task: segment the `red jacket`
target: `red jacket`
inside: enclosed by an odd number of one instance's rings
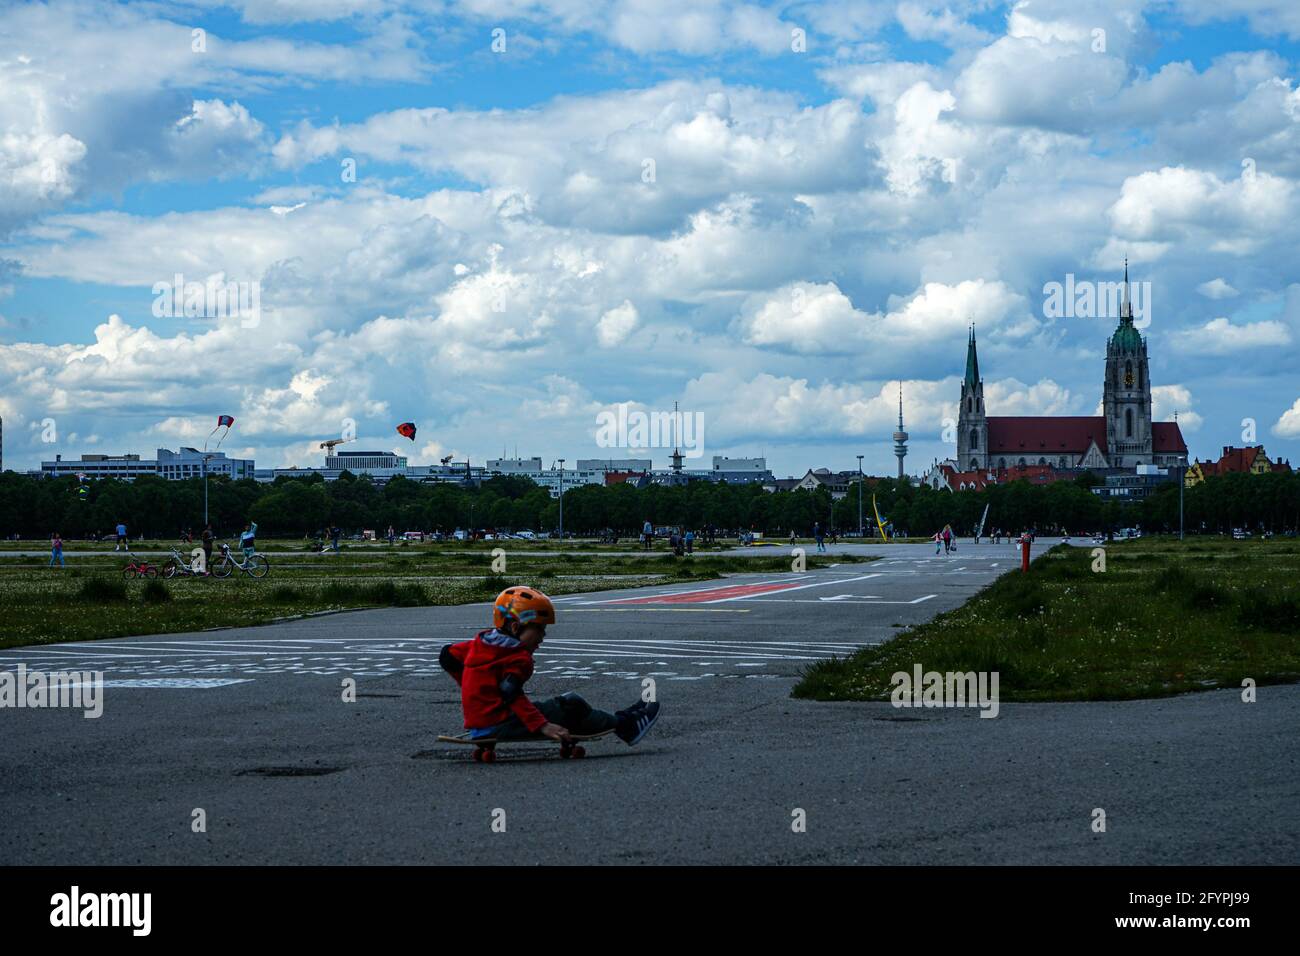
[[[465,729],[476,729],[492,727],[514,716],[518,717],[529,731],[537,732],[548,720],[527,697],[523,690],[524,683],[531,677],[534,667],[532,653],[509,641],[495,630],[485,630],[476,635],[474,639],[446,646],[440,658],[444,667],[460,686]],[[503,693],[502,684],[508,679],[518,689],[508,701]]]

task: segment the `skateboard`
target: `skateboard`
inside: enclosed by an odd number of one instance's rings
[[[501,739],[494,737],[471,738],[468,733],[456,735],[441,735],[436,738],[438,742],[468,745],[474,745],[476,749],[473,754],[474,762],[494,763],[496,757],[495,749],[498,744],[505,745],[524,743],[555,742],[550,738],[539,734],[530,736]],[[594,734],[583,735],[575,734],[571,735],[572,743],[560,742],[560,756],[564,759],[576,759],[586,756],[586,749],[581,743],[613,734],[614,728]]]

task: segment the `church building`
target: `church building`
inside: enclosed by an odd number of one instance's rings
[[[986,414],[974,330],[970,331],[958,423],[958,468],[973,471],[999,470],[1018,466],[1047,465],[1059,469],[1134,469],[1137,465],[1187,466],[1187,448],[1177,422],[1152,422],[1152,388],[1148,365],[1147,344],[1134,324],[1126,265],[1123,303],[1119,324],[1107,342],[1101,417],[999,417]]]

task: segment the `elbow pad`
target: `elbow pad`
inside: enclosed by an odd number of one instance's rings
[[[439,663],[442,668],[449,673],[459,675],[463,669],[462,665],[451,652],[451,645],[444,645],[440,652],[439,659]]]

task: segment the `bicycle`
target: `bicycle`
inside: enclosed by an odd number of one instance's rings
[[[205,571],[197,570],[192,562],[187,560],[177,549],[173,548],[171,552],[171,559],[162,571],[163,577],[170,579],[180,576],[204,576]]]
[[[158,578],[158,568],[128,552],[128,564],[123,570],[123,577],[128,580],[142,578]]]
[[[236,559],[233,555],[228,545],[223,543],[221,547],[221,556],[212,569],[212,573],[219,578],[228,578],[235,569],[241,570],[255,579],[261,579],[269,573],[270,568],[269,561],[263,555],[255,554],[249,557]]]

